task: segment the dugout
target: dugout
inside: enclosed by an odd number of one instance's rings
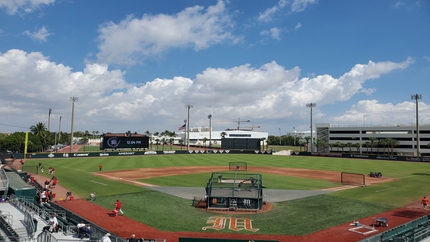
[[[206,186],[206,206],[207,210],[231,210],[235,211],[239,210],[244,211],[257,211],[262,209],[263,205],[263,193],[262,178],[261,174],[237,173],[233,173],[213,172]]]
[[[35,187],[28,184],[22,179],[20,175],[14,172],[6,172],[7,178],[8,176],[9,186],[9,190],[8,194],[13,194],[17,197],[22,197],[22,196],[35,198],[36,196],[36,189]]]

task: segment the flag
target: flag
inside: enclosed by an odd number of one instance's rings
[[[186,124],[184,124],[184,125],[179,127],[178,130],[179,131],[187,129],[186,128]]]

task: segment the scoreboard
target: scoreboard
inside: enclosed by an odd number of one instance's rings
[[[116,135],[102,135],[101,137],[100,148],[101,150],[108,149],[129,148],[137,149],[138,148],[149,148],[149,137],[147,136],[136,136]]]

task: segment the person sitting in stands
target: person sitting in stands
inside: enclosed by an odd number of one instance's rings
[[[59,226],[58,221],[55,215],[56,214],[52,214],[50,220],[49,218],[48,224],[50,227],[49,229],[51,233],[56,232],[58,232]]]
[[[92,233],[92,230],[90,224],[87,224],[87,225],[81,228],[80,230],[81,232],[80,237],[82,240],[85,236],[86,237],[90,238]]]

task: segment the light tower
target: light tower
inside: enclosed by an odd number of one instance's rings
[[[422,97],[421,94],[413,94],[412,96],[411,94],[411,99],[416,101],[416,139],[417,157],[420,157],[420,146],[419,129],[419,122],[418,105],[418,100],[423,98]]]
[[[187,148],[189,151],[190,147],[190,142],[189,144],[190,136],[190,109],[194,107],[193,106],[189,104],[188,104],[185,106],[188,110],[188,117],[187,121],[188,119],[187,126],[188,124],[187,131],[188,135],[187,136]]]
[[[312,116],[312,108],[315,107],[316,107],[316,103],[309,103],[305,105],[307,106],[305,107],[310,107],[310,141],[311,139],[310,144],[310,152],[313,152],[313,133]]]
[[[70,97],[70,101],[72,101],[72,110],[71,127],[71,135],[70,148],[70,152],[73,152],[73,140],[74,124],[74,105],[77,100],[78,102],[78,97]]]
[[[209,123],[209,148],[211,148],[211,142],[212,144],[211,137],[211,131],[212,133],[211,126],[211,121],[212,115],[210,114],[208,115]]]
[[[50,118],[52,110],[53,109],[49,108],[48,117],[48,132],[50,132]]]

